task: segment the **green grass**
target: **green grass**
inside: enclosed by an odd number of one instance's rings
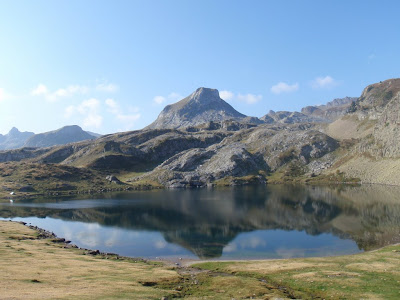
[[[379,250],[355,255],[334,257],[264,261],[254,262],[211,262],[195,264],[195,267],[217,272],[224,272],[243,278],[257,278],[286,291],[294,297],[305,299],[319,298],[348,299],[400,299],[400,291],[398,287],[400,283],[400,245],[383,248]]]

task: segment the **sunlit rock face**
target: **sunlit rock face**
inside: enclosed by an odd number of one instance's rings
[[[238,120],[246,118],[246,116],[238,112],[230,105],[222,99],[220,97],[217,89],[213,89],[201,87],[187,97],[176,103],[166,106],[155,121],[146,128],[149,129],[172,128],[181,128],[200,125],[211,121]]]

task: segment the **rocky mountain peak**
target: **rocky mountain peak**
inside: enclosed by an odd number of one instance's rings
[[[56,145],[61,145],[81,141],[85,140],[94,139],[95,137],[86,132],[82,130],[82,128],[76,125],[71,125],[69,126],[65,126],[57,130],[47,132],[39,134],[34,135],[27,140],[24,146],[29,147],[48,147]]]
[[[189,96],[189,101],[192,101],[200,103],[204,103],[204,104],[216,101],[218,101],[222,100],[219,95],[219,91],[216,89],[207,88],[203,87],[200,87],[194,92]]]
[[[213,121],[219,122],[232,119],[237,120],[246,118],[246,116],[238,112],[230,105],[222,99],[220,98],[218,90],[204,87],[200,87],[194,92],[185,98],[176,103],[166,106],[155,121],[147,127],[147,129],[166,128],[180,128],[201,125]]]
[[[65,133],[74,133],[83,131],[81,127],[77,125],[67,125],[69,126],[65,126],[55,131],[58,131],[60,133],[64,132]]]
[[[23,146],[27,139],[34,135],[34,133],[32,132],[20,132],[16,127],[12,127],[12,129],[5,135],[4,136],[0,136],[0,150],[5,150],[18,148]]]
[[[20,134],[18,133],[22,133],[15,127],[11,127],[13,128],[9,131],[8,135],[10,136],[14,136]]]

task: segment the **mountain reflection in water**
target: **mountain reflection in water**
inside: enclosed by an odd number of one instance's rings
[[[350,253],[377,248],[386,245],[400,242],[400,189],[396,187],[370,186],[354,187],[345,186],[327,187],[292,186],[258,186],[220,189],[166,190],[112,194],[96,199],[74,200],[36,200],[21,202],[7,203],[0,205],[0,217],[27,221],[70,239],[79,246],[96,247],[102,251],[115,252],[123,255],[152,257],[159,256],[179,256],[192,257],[190,252],[201,258],[264,258],[329,255]]]

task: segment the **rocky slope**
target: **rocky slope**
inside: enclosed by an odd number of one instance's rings
[[[276,112],[270,109],[269,113],[259,119],[265,123],[271,124],[276,123],[290,124],[301,123],[313,123],[311,122],[320,123],[324,123],[329,122],[329,120],[316,116],[307,115],[303,113],[298,112],[280,111]]]
[[[304,126],[292,125],[279,127],[268,125],[261,125],[247,130],[241,130],[223,139],[220,143],[212,145],[206,148],[193,148],[179,153],[165,161],[150,173],[142,177],[155,180],[168,187],[178,187],[205,186],[222,179],[228,179],[228,184],[242,184],[247,182],[266,183],[266,174],[274,172],[287,163],[294,161],[300,166],[306,165],[313,159],[320,158],[337,149],[339,145],[335,140],[320,132],[312,129],[312,125]]]
[[[246,116],[238,112],[231,106],[219,97],[219,93],[217,89],[202,88],[197,89],[193,94],[174,104],[166,106],[155,121],[145,128],[148,129],[181,128],[200,125],[211,121],[238,120],[246,118]]]
[[[219,184],[226,185],[257,184],[268,182],[304,181],[313,183],[317,180],[330,181],[354,181],[358,178],[365,182],[400,184],[400,169],[395,167],[399,164],[400,147],[397,142],[400,137],[400,79],[393,79],[368,86],[354,104],[348,105],[352,98],[336,100],[326,105],[327,109],[347,106],[345,115],[332,123],[322,123],[314,117],[299,113],[271,112],[267,115],[274,121],[269,122],[266,117],[260,125],[251,118],[239,114],[218,96],[218,91],[201,88],[190,96],[175,104],[167,107],[152,126],[180,127],[176,128],[152,128],[103,136],[97,139],[39,149],[27,148],[0,152],[0,162],[16,162],[43,165],[51,163],[59,166],[85,168],[107,175],[111,173],[128,185],[152,185],[168,187],[193,187]]]
[[[343,98],[337,98],[329,102],[325,105],[311,106],[307,106],[303,108],[300,112],[310,117],[318,118],[327,122],[331,122],[336,120],[343,116],[347,113],[350,106],[352,102],[355,102],[359,99],[356,97],[347,97]]]
[[[400,145],[398,141],[400,137],[400,117],[399,113],[400,105],[400,79],[391,79],[385,81],[373,84],[366,87],[362,93],[361,97],[357,100],[352,112],[330,124],[327,129],[327,133],[346,144],[347,146],[340,159],[335,165],[336,169],[347,173],[352,176],[357,176],[364,182],[391,184],[400,185],[400,172],[398,168],[400,155]]]

